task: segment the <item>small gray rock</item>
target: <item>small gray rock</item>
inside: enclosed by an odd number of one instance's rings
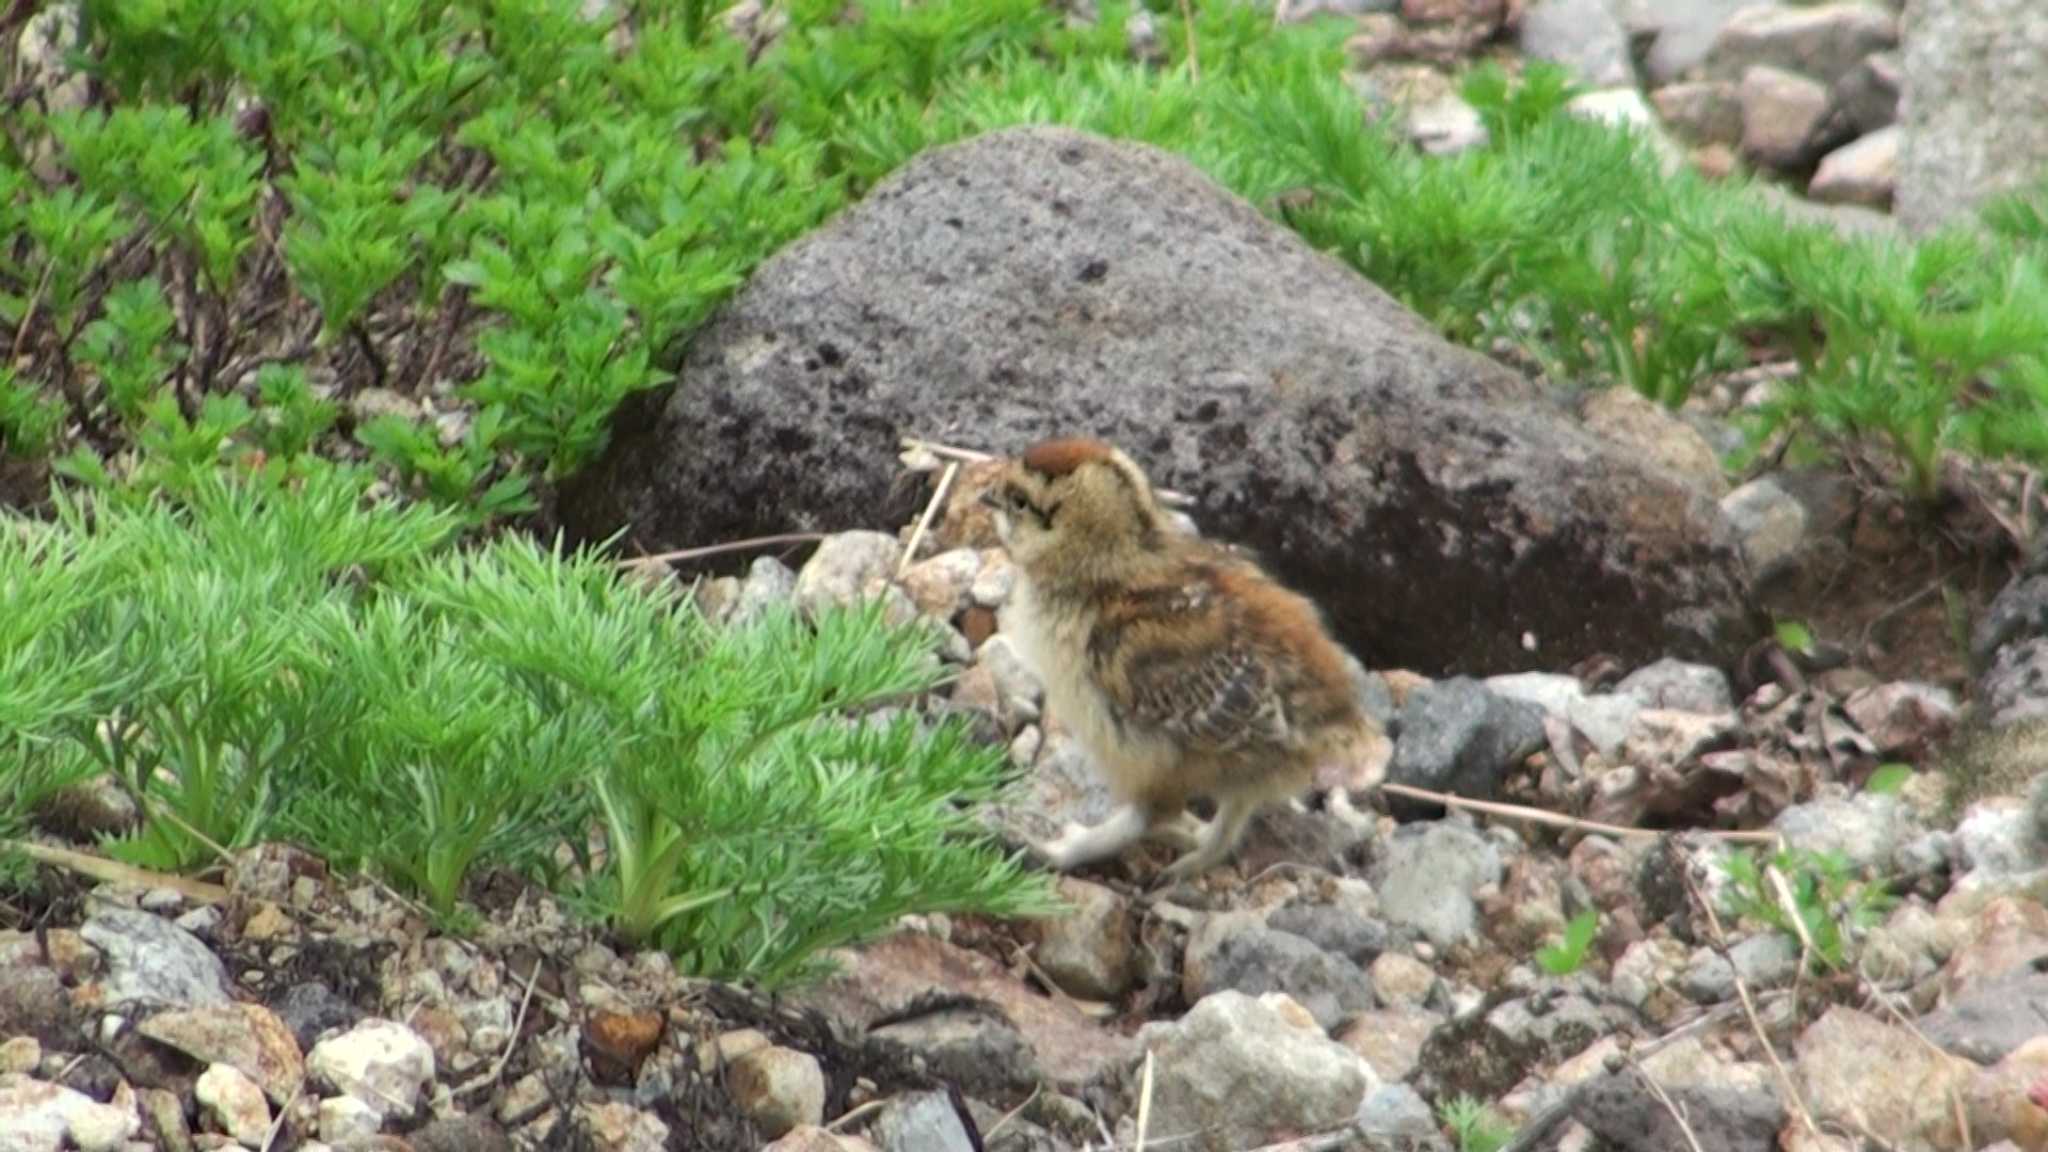
[[[945,1092],[929,1091],[903,1096],[889,1102],[876,1119],[873,1131],[875,1141],[884,1152],[973,1152],[975,1145]]]
[[[1696,71],[1706,60],[1723,26],[1736,12],[1757,0],[1640,0],[1633,25],[1636,34],[1650,41],[1644,64],[1650,81],[1659,86],[1676,81]]]
[[[1702,947],[1694,951],[1681,981],[1682,991],[1696,1003],[1708,1005],[1720,1003],[1735,997],[1735,968],[1729,960],[1714,950]]]
[[[1129,988],[1134,974],[1134,955],[1129,920],[1129,906],[1124,897],[1108,888],[1072,877],[1059,879],[1060,894],[1074,909],[1063,915],[1032,923],[1028,928],[1036,939],[1035,959],[1046,975],[1071,995],[1098,1000],[1114,998]]]
[[[1826,131],[1827,89],[1822,83],[1799,74],[1766,65],[1754,65],[1740,75],[1738,93],[1743,113],[1742,155],[1751,162],[1783,173],[1806,169],[1835,142]]]
[[[1773,931],[1744,939],[1729,949],[1729,957],[1734,971],[1753,989],[1768,989],[1790,983],[1797,973],[1800,957],[1799,944],[1789,936]]]
[[[1835,84],[1830,95],[1831,115],[1846,123],[1857,134],[1864,135],[1892,126],[1896,123],[1902,82],[1901,61],[1895,52],[1881,52],[1864,58]]]
[[[1625,31],[1605,0],[1536,0],[1521,13],[1520,42],[1524,56],[1565,65],[1579,82],[1597,88],[1636,84],[1636,78]]]
[[[290,986],[270,1008],[291,1031],[301,1051],[310,1051],[324,1032],[353,1025],[362,1015],[351,1003],[337,996],[325,982],[311,981]]]
[[[1669,1105],[1651,1091],[1637,1072],[1631,1071],[1602,1075],[1580,1087],[1573,1096],[1572,1116],[1600,1139],[1602,1147],[1622,1152],[1663,1152],[1692,1145],[1721,1152],[1773,1152],[1778,1146],[1777,1135],[1786,1120],[1785,1108],[1772,1092],[1711,1085],[1679,1084],[1663,1086]],[[1673,1107],[1686,1118],[1687,1132],[1672,1116]]]
[[[831,535],[822,541],[797,576],[793,594],[798,607],[811,616],[831,608],[852,606],[862,600],[871,582],[890,579],[901,554],[901,545],[893,535],[872,530],[854,530]]]
[[[1296,904],[1277,909],[1267,919],[1267,925],[1272,929],[1304,938],[1325,951],[1345,958],[1361,968],[1366,968],[1392,944],[1392,935],[1385,924],[1345,905],[1308,905]]]
[[[794,599],[797,582],[797,575],[778,559],[771,556],[761,556],[752,562],[732,608],[729,620],[736,625],[753,621],[768,611],[786,606]]]
[[[823,1112],[827,1087],[821,1066],[814,1055],[773,1045],[746,1052],[734,1061],[726,1076],[733,1100],[764,1136],[774,1140],[799,1127],[823,1124]]]
[[[1616,685],[1615,694],[1635,698],[1644,708],[1713,715],[1733,710],[1733,694],[1727,677],[1719,668],[1665,657],[1632,673]]]
[[[1741,106],[1734,83],[1727,81],[1698,81],[1669,85],[1652,92],[1651,100],[1658,114],[1679,137],[1693,144],[1723,144],[1732,147],[1740,142],[1742,123]]]
[[[1866,687],[1852,694],[1843,704],[1844,712],[1872,742],[1881,756],[1917,760],[1954,727],[1959,711],[1955,696],[1944,687],[1917,681],[1898,681]]]
[[[1817,203],[1858,205],[1880,210],[1889,210],[1894,199],[1900,131],[1894,126],[1875,131],[1831,151],[1823,157],[1808,186],[1808,196]]]
[[[1767,580],[1790,568],[1805,542],[1809,521],[1808,513],[1803,503],[1770,476],[1763,476],[1741,485],[1722,499],[1721,508],[1736,531],[1745,560],[1757,580]]]
[[[1413,1088],[1405,1084],[1387,1084],[1371,1092],[1362,1104],[1358,1118],[1358,1132],[1364,1141],[1367,1152],[1451,1152],[1451,1146],[1443,1136],[1429,1106]]]
[[[1336,1027],[1348,1016],[1375,1006],[1369,976],[1348,958],[1325,951],[1308,940],[1285,931],[1254,927],[1222,936],[1198,966],[1190,964],[1189,973],[1200,977],[1185,990],[1189,1001],[1198,1001],[1218,991],[1233,990],[1253,997],[1273,992],[1285,993],[1306,1009],[1326,1032]]]
[[[2014,642],[2048,635],[2048,574],[2027,572],[2009,582],[1997,594],[1973,628],[1970,641],[1970,655],[1973,665],[1981,668],[1992,661],[1998,650]]]
[[[1542,673],[1522,673],[1488,678],[1484,683],[1488,689],[1505,698],[1526,702],[1563,719],[1604,755],[1612,755],[1625,739],[1635,717],[1643,706],[1632,697],[1615,694],[1588,695],[1577,677]]]
[[[2008,798],[1995,798],[1970,805],[1952,834],[1964,867],[1982,879],[2020,875],[2034,871],[2042,866],[2040,841],[2036,838],[2033,818],[2024,802]]]
[[[1502,781],[1523,759],[1544,747],[1547,741],[1540,709],[1521,701],[1505,699],[1469,677],[1457,677],[1413,689],[1402,711],[1401,730],[1386,777],[1390,782],[1477,799],[1497,798]],[[1400,820],[1430,819],[1442,814],[1440,805],[1389,796],[1389,810]]]
[[[1476,890],[1500,881],[1504,867],[1497,846],[1465,825],[1445,820],[1401,826],[1388,840],[1385,852],[1373,863],[1372,882],[1380,897],[1382,912],[1391,923],[1416,930],[1440,948],[1471,936],[1477,929]]]
[[[1772,823],[1791,850],[1841,854],[1853,869],[1886,867],[1913,830],[1904,807],[1895,796],[1864,792],[1850,798],[1828,797],[1785,809]]]
[[[327,1085],[370,1106],[384,1116],[407,1116],[413,1112],[425,1087],[434,1081],[436,1060],[433,1048],[409,1027],[393,1021],[372,1018],[315,1046],[306,1057],[307,1074],[316,1082]]]
[[[2029,637],[2005,645],[1997,650],[1989,668],[1978,679],[1975,696],[1988,726],[1993,729],[2009,729],[2048,718],[2048,637]]]
[[[1176,1021],[1147,1023],[1138,1033],[1138,1044],[1156,1054],[1152,1122],[1156,1131],[1195,1134],[1184,1146],[1202,1152],[1226,1152],[1264,1145],[1285,1135],[1333,1130],[1353,1120],[1373,1084],[1370,1073],[1358,1056],[1326,1037],[1285,998],[1272,995],[1254,998],[1234,990],[1208,995]]]
[[[1895,856],[1895,862],[1900,880],[1936,900],[1948,890],[1953,862],[1959,853],[1953,833],[1937,829],[1917,836],[1900,846]]]
[[[145,912],[116,908],[100,908],[92,913],[80,930],[81,936],[107,957],[106,1002],[111,1006],[134,1004],[153,1006],[190,1007],[231,1002],[230,985],[225,968],[203,942],[165,919]]]
[[[870,1034],[870,1041],[898,1045],[921,1058],[933,1074],[959,1085],[964,1092],[1013,1107],[1029,1094],[1041,1071],[1029,1041],[1007,1020],[992,1011],[950,1010],[930,1013],[879,1028]]]
[[[1898,45],[1898,19],[1879,5],[1859,3],[1825,3],[1809,6],[1758,4],[1738,11],[1719,31],[1708,59],[1708,70],[1718,76],[1738,76],[1756,66],[1765,66],[1808,77],[1825,87],[1834,85],[1870,55]]]
[[[2044,961],[2038,959],[1989,980],[1918,1020],[1919,1028],[1934,1043],[1953,1054],[1986,1066],[1994,1065],[2026,1043],[2048,1031],[2048,971],[2042,971]]]
[[[1536,995],[1507,1001],[1494,1009],[1487,1017],[1488,1022],[1514,1049],[1539,1053],[1541,1058],[1554,1059],[1577,1053],[1599,1037],[1615,1030],[1619,1020],[1585,997],[1574,993],[1556,996]]]

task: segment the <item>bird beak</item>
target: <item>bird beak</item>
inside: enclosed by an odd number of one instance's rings
[[[999,505],[993,488],[984,488],[979,494],[976,499],[979,504],[992,510],[998,509]]]

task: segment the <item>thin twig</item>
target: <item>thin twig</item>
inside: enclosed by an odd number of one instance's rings
[[[823,1126],[825,1131],[830,1132],[836,1131],[848,1125],[857,1119],[875,1112],[886,1106],[888,1100],[873,1100],[851,1109]]]
[[[194,838],[215,855],[223,865],[232,868],[234,856],[230,850],[187,821],[170,808],[151,802],[145,805],[145,812],[150,818],[161,819]],[[149,808],[156,809],[152,813]]]
[[[288,1117],[291,1108],[304,1093],[303,1085],[281,1106],[268,1129],[264,1141],[257,1152],[270,1152]]]
[[[1818,1141],[1821,1133],[1805,1103],[1799,1094],[1795,1083],[1776,1050],[1757,1012],[1746,982],[1738,970],[1731,969],[1736,990],[1751,1029],[1761,1044],[1773,1068],[1788,1102],[1798,1115],[1804,1128]],[[1706,915],[1717,948],[1725,958],[1728,948],[1727,937],[1712,903],[1700,892],[1688,869],[1682,873],[1689,894]]]
[[[542,960],[536,956],[526,982],[519,1009],[506,1044],[488,1072],[454,1089],[450,1094],[451,1098],[463,1095],[479,1088],[495,1085],[500,1079],[518,1045],[520,1035],[534,995],[535,986],[542,967]]]
[[[1015,1120],[1033,1103],[1038,1099],[1043,1087],[1043,1081],[1035,1083],[1031,1093],[1024,1101],[998,1119],[982,1136],[985,1144],[992,1141],[1005,1127]]]
[[[1875,1000],[1904,1029],[1940,1061],[1947,1062],[1954,1059],[1948,1052],[1937,1045],[1876,986],[1859,972],[1859,981],[1867,1002]],[[1962,1099],[1953,1082],[1948,1085],[1948,1093],[1962,1148],[1975,1148]]]
[[[1648,1089],[1652,1095],[1680,1127],[1681,1132],[1692,1152],[1705,1152],[1685,1115],[1661,1084],[1631,1058],[1629,1062],[1634,1073]]]
[[[227,899],[227,889],[222,886],[178,875],[148,871],[95,855],[21,840],[0,841],[0,847],[18,851],[41,863],[66,869],[104,882],[173,890],[188,899],[205,904],[221,904]]]
[[[1141,1075],[1140,1092],[1137,1109],[1135,1146],[1137,1152],[1144,1152],[1148,1137],[1154,1082],[1154,1053],[1149,1047],[1146,1051]]]
[[[961,466],[958,461],[948,462],[932,496],[915,526],[899,561],[895,577],[900,580],[913,562],[918,548],[947,496]]]
[[[1784,875],[1776,866],[1766,864],[1764,875],[1782,912],[1790,922],[1801,945],[1800,961],[1794,977],[1795,994],[1803,983],[1817,949],[1803,915]]]
[[[682,560],[689,560],[786,544],[815,543],[826,539],[826,534],[818,532],[797,532],[761,537],[628,558],[617,562],[619,568],[650,567]]]
[[[1859,650],[1868,648],[1874,632],[1888,620],[1904,612],[1944,588],[1948,577],[1948,573],[1941,573],[1928,584],[1905,599],[1888,607],[1868,621],[1863,628],[1859,640]]]
[[[992,454],[914,437],[904,437],[899,442],[904,449],[924,451],[942,460],[957,461],[968,464],[983,463],[999,458]],[[1160,504],[1170,507],[1184,508],[1193,506],[1195,502],[1191,496],[1169,489],[1153,488],[1153,495]]]
[[[1377,789],[1391,794],[1443,804],[1447,806],[1485,814],[1524,820],[1557,828],[1628,837],[1658,837],[1670,835],[1668,830],[1636,828],[1583,819],[1543,809],[1489,801],[1484,801],[1382,781]],[[1724,841],[1742,843],[1777,843],[1779,834],[1766,830],[1744,831],[1698,830],[1697,834]]]

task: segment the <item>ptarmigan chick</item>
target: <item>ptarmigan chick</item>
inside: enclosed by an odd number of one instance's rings
[[[1006,464],[984,495],[1020,576],[1013,600],[1018,646],[1045,682],[1049,710],[1085,747],[1121,803],[1115,814],[1093,827],[1070,824],[1056,840],[1034,848],[1058,872],[1111,857],[1147,837],[1185,849],[1164,874],[1177,880],[1218,864],[1233,852],[1250,819],[1263,805],[1292,799],[1308,789],[1320,765],[1366,763],[1370,774],[1383,769],[1385,740],[1376,723],[1360,708],[1346,657],[1327,634],[1318,609],[1237,554],[1174,529],[1141,470],[1122,451],[1096,439],[1060,439],[1040,442]],[[1217,815],[1204,825],[1184,807],[1197,795],[1213,800]]]

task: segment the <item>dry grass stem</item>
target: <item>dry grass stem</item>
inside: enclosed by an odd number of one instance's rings
[[[798,532],[766,536],[628,558],[617,562],[619,568],[641,568],[669,564],[676,561],[696,559],[787,544],[815,543],[823,541],[827,534],[819,532]]]
[[[519,1009],[506,1044],[489,1070],[478,1077],[453,1090],[450,1098],[463,1095],[480,1088],[495,1085],[501,1078],[518,1044],[534,995],[535,988],[542,966],[541,961],[536,957],[526,980]]]
[[[1747,983],[1732,966],[1734,984],[1745,1015],[1754,1034],[1763,1048],[1790,1106],[1794,1109],[1805,1129],[1818,1140],[1822,1135],[1798,1090],[1796,1084],[1772,1043],[1757,1011]],[[1688,870],[1684,876],[1687,890],[1693,901],[1706,915],[1716,948],[1725,958],[1729,947],[1727,937],[1713,904],[1700,891]]]
[[[889,1102],[884,1100],[873,1100],[850,1109],[823,1126],[825,1131],[834,1132],[846,1127],[856,1120],[876,1112],[883,1108]]]
[[[1691,1152],[1705,1152],[1686,1116],[1662,1085],[1635,1061],[1631,1058],[1630,1067],[1652,1095],[1678,1125]]]
[[[914,561],[917,551],[948,494],[961,466],[959,461],[950,461],[945,466],[939,482],[916,524],[900,558],[895,575],[899,581]]]
[[[993,454],[913,437],[905,437],[899,442],[906,450],[926,452],[942,461],[954,461],[967,464],[987,462],[998,458]],[[1170,489],[1154,488],[1154,495],[1160,504],[1171,507],[1185,508],[1194,506],[1194,498]]]
[[[1914,1036],[1916,1040],[1939,1060],[1953,1059],[1949,1053],[1936,1044],[1874,984],[1859,974],[1859,983],[1867,1002],[1875,1001],[1902,1028]],[[1964,1102],[1952,1083],[1948,1090],[1949,1101],[1956,1124],[1961,1148],[1975,1148],[1976,1144],[1972,1138]]]
[[[1623,837],[1658,837],[1670,835],[1668,830],[1635,828],[1588,820],[1543,809],[1490,801],[1484,801],[1398,784],[1383,782],[1377,786],[1380,791],[1484,814],[1523,820],[1565,830],[1590,832]],[[1694,834],[1728,842],[1777,844],[1779,835],[1767,830],[1741,831],[1698,830]]]
[[[177,875],[150,871],[91,854],[22,840],[0,841],[0,847],[18,851],[34,860],[104,882],[137,886],[146,889],[169,889],[194,902],[210,905],[224,903],[228,894],[224,886]]]
[[[1137,1109],[1135,1146],[1138,1152],[1143,1152],[1147,1143],[1154,1083],[1154,1053],[1148,1048],[1146,1052],[1141,1075],[1140,1092]]]

